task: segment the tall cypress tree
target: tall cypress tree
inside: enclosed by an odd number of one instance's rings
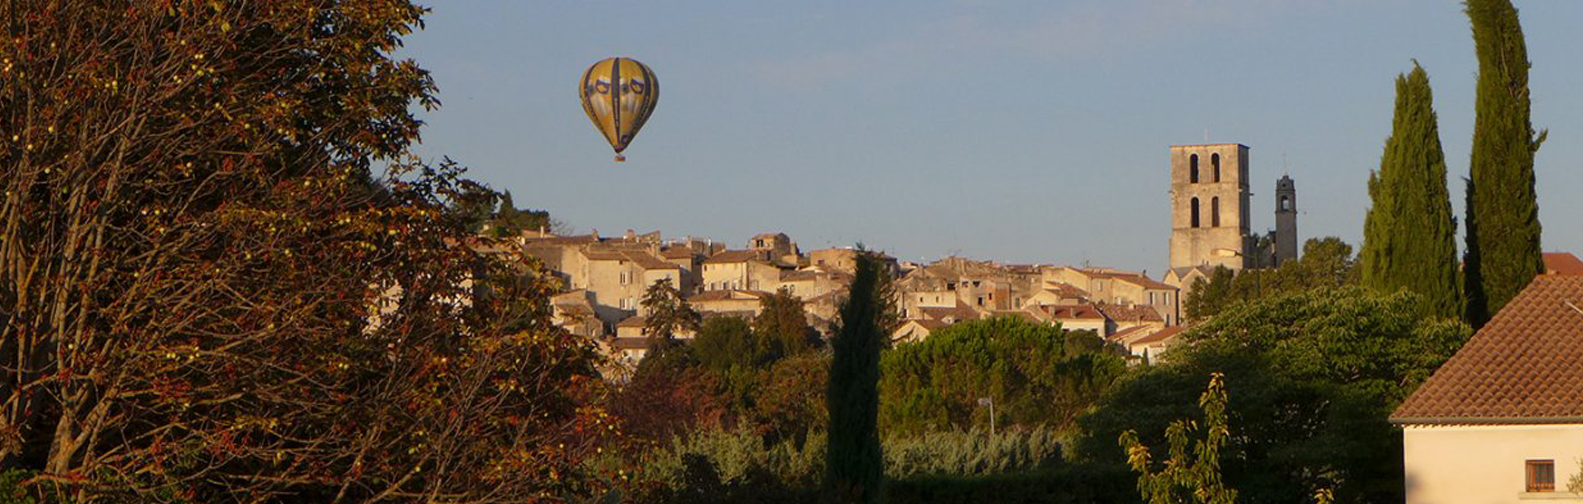
[[[830,502],[855,503],[872,503],[881,501],[884,463],[877,428],[879,355],[889,336],[884,330],[890,299],[886,294],[881,263],[870,253],[864,252],[860,255],[848,298],[841,308],[842,327],[832,342],[833,353],[826,396],[828,416],[825,488]]]
[[[1446,182],[1446,168],[1427,73],[1415,62],[1410,74],[1397,76],[1393,131],[1386,143],[1379,170],[1370,176],[1369,191],[1373,204],[1366,217],[1364,242],[1360,256],[1363,284],[1378,291],[1387,292],[1408,289],[1422,296],[1424,313],[1447,317],[1461,316],[1463,307],[1459,283],[1456,244],[1456,228]]]
[[[1535,190],[1534,154],[1547,135],[1542,131],[1536,136],[1530,121],[1530,103],[1527,76],[1530,67],[1516,9],[1509,0],[1467,0],[1464,5],[1471,22],[1479,66],[1474,132],[1468,193],[1466,276],[1464,285],[1468,293],[1468,319],[1478,327],[1543,270],[1540,242],[1540,228]]]

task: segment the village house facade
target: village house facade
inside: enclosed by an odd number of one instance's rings
[[[1583,496],[1567,486],[1576,478],[1583,478],[1583,303],[1583,275],[1546,274],[1534,279],[1389,416],[1392,422],[1403,427],[1406,503],[1411,504],[1503,503],[1528,502],[1583,503]]]

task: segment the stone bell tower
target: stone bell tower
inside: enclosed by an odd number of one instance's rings
[[[1171,175],[1172,234],[1170,240],[1170,267],[1223,266],[1236,270],[1255,266],[1254,240],[1249,236],[1249,147],[1236,143],[1201,145],[1178,145],[1170,147]]]
[[[1276,183],[1276,209],[1275,265],[1278,266],[1290,260],[1295,260],[1298,256],[1296,215],[1297,217],[1297,206],[1294,181],[1288,176],[1284,176]]]

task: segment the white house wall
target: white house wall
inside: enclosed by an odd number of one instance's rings
[[[1405,457],[1406,504],[1510,504],[1519,502],[1550,503],[1583,503],[1583,498],[1566,492],[1567,483],[1580,469],[1578,459],[1583,456],[1583,424],[1560,425],[1404,426]],[[1526,494],[1526,460],[1554,460],[1556,494]]]

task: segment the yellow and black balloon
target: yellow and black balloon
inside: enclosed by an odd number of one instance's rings
[[[650,68],[633,59],[617,57],[599,61],[585,71],[579,84],[579,93],[584,110],[596,127],[605,137],[616,153],[615,161],[625,161],[625,157],[621,154],[648,119],[658,101],[658,80]]]

